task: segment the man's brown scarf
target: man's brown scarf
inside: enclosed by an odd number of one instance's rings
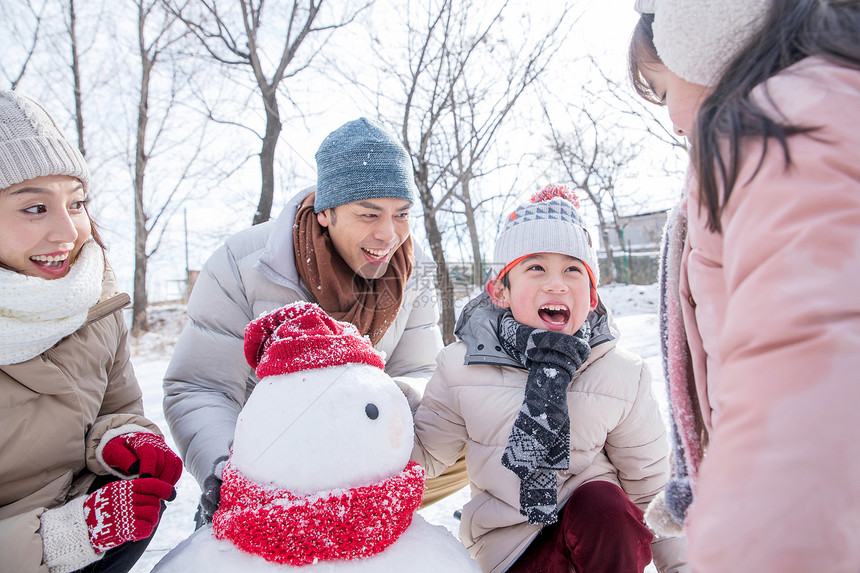
[[[369,336],[374,347],[394,321],[400,308],[406,283],[412,273],[414,264],[413,246],[411,235],[393,254],[385,274],[379,279],[367,280],[356,274],[336,251],[327,230],[319,224],[313,208],[314,193],[310,193],[299,207],[294,228],[294,245],[297,270],[321,308],[334,318],[355,325],[363,335]]]

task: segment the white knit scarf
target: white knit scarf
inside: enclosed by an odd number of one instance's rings
[[[82,326],[86,320],[88,309],[98,301],[101,293],[104,268],[104,257],[101,247],[91,240],[85,243],[66,276],[51,280],[26,275],[0,268],[0,365],[16,364],[37,356]]]

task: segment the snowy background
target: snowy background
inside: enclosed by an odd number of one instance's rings
[[[651,369],[655,394],[665,419],[667,405],[659,346],[657,318],[657,284],[644,286],[634,285],[609,285],[600,289],[602,299],[615,316],[622,334],[619,344],[643,357]],[[143,390],[145,409],[148,417],[160,426],[166,435],[168,430],[162,410],[162,378],[170,359],[175,341],[185,323],[184,306],[178,305],[152,306],[150,317],[153,326],[152,330],[133,343],[132,358],[137,376]],[[147,573],[171,549],[194,531],[193,518],[200,494],[200,489],[191,474],[185,471],[177,485],[177,498],[169,504],[154,538],[143,556],[131,573]],[[429,522],[447,527],[456,537],[459,523],[452,515],[468,501],[469,493],[467,488],[421,511],[421,515]],[[645,569],[646,573],[657,573],[652,565]],[[167,442],[173,447],[172,437],[167,435]]]

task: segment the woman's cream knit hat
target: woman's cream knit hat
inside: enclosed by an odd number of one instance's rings
[[[726,66],[738,56],[762,26],[772,0],[636,0],[635,9],[640,13],[654,13],[653,33],[656,50],[664,64],[675,74],[691,83],[712,87],[716,85]]]
[[[37,177],[53,175],[67,175],[79,179],[87,193],[90,185],[90,174],[83,156],[77,148],[65,138],[55,122],[41,106],[32,100],[11,91],[0,91],[0,190]]]

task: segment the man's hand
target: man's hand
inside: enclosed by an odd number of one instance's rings
[[[219,507],[221,498],[220,493],[222,482],[222,473],[227,460],[229,456],[222,456],[217,459],[212,472],[204,481],[202,487],[202,492],[197,511],[195,515],[195,529],[198,529],[212,522],[214,514]]]

